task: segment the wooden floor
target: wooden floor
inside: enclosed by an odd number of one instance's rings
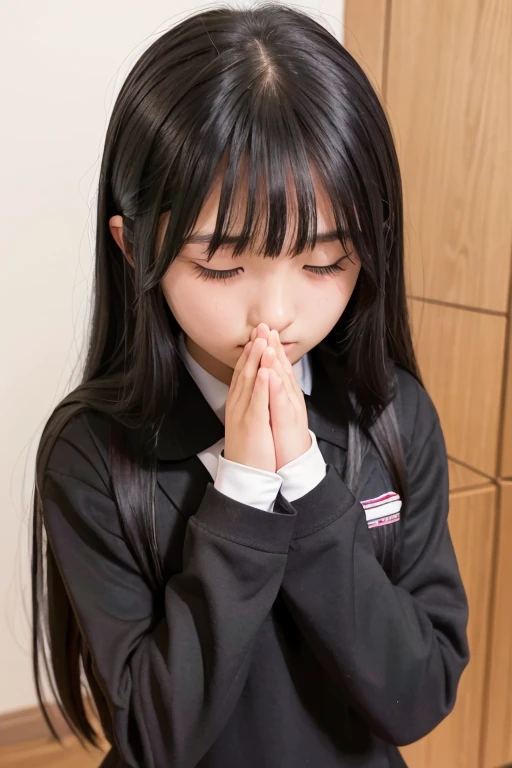
[[[63,742],[65,746],[60,746],[57,742],[46,740],[28,742],[7,747],[0,748],[0,768],[96,768],[100,765],[105,753],[92,749],[87,753],[75,739],[69,738]]]

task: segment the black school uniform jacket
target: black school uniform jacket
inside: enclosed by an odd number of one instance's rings
[[[412,376],[396,366],[398,417],[409,479],[410,501],[403,523],[402,567],[392,584],[375,555],[374,540],[361,502],[396,490],[373,448],[365,457],[358,490],[353,495],[342,480],[347,450],[347,422],[340,395],[343,379],[323,343],[312,350],[313,390],[306,398],[309,424],[327,464],[325,477],[313,490],[290,504],[279,492],[272,513],[235,501],[219,492],[197,454],[223,437],[225,429],[180,360],[178,395],[166,418],[159,443],[155,514],[158,546],[164,567],[166,584],[157,594],[150,590],[128,546],[111,490],[108,456],[109,418],[88,410],[71,418],[52,450],[43,490],[44,517],[50,547],[58,567],[51,578],[61,578],[80,626],[87,659],[86,670],[105,732],[113,747],[101,765],[153,768],[339,768],[354,766],[381,768],[405,765],[396,746],[415,741],[433,729],[453,709],[459,678],[468,661],[467,603],[447,525],[448,503],[447,455],[438,416],[428,395]]]

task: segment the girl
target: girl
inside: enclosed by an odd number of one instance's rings
[[[43,667],[70,727],[86,742],[97,742],[81,685],[82,669],[111,749],[102,765],[159,768],[319,768],[404,766],[396,746],[415,741],[433,729],[453,708],[459,679],[468,660],[466,599],[448,529],[447,456],[436,410],[422,385],[412,347],[405,298],[401,179],[391,133],[379,100],[359,66],[327,30],[302,12],[276,3],[247,10],[220,7],[192,16],[161,36],[137,62],[119,93],[108,128],[99,182],[94,305],[88,355],[81,385],[58,405],[45,427],[38,452],[33,541],[33,610],[35,675],[42,708]]]

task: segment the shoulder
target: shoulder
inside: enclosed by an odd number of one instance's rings
[[[43,463],[41,491],[42,511],[45,527],[56,536],[71,526],[85,538],[92,528],[103,536],[111,534],[123,539],[123,529],[109,469],[109,446],[112,418],[92,409],[81,410],[69,416],[57,408],[49,420],[44,438],[49,444],[44,452],[49,458]]]
[[[46,472],[69,476],[94,486],[105,493],[110,491],[109,453],[110,433],[113,418],[89,407],[66,417],[65,410],[61,413],[55,411],[47,424],[48,438],[52,443],[45,469]]]
[[[441,430],[438,413],[433,401],[425,387],[410,372],[395,363],[393,367],[396,388],[394,402],[397,419],[401,435],[407,452],[413,444],[417,445],[423,443],[435,429]]]

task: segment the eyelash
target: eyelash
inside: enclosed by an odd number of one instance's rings
[[[212,270],[195,263],[194,265],[199,273],[199,277],[206,280],[224,279],[233,277],[237,275],[241,267],[230,270]],[[319,275],[328,275],[330,276],[346,270],[347,269],[340,264],[349,256],[345,255],[339,259],[333,264],[325,267],[307,267],[307,270]]]

